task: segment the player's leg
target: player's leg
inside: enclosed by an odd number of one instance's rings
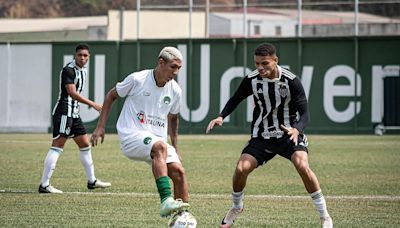
[[[62,115],[54,115],[53,118],[53,137],[52,144],[48,152],[44,161],[44,167],[40,185],[39,185],[38,193],[62,193],[62,191],[55,188],[50,185],[50,180],[55,169],[58,160],[60,156],[63,151],[64,146],[68,138],[69,130],[72,123],[72,119],[66,116]]]
[[[150,155],[152,159],[152,171],[155,178],[155,179],[159,179],[159,178],[164,176],[168,176],[168,170],[166,161],[167,159],[167,144],[162,141],[157,141],[152,146]]]
[[[63,148],[65,143],[67,139],[66,137],[60,137],[58,138],[53,140],[52,145],[49,150],[44,161],[44,167],[40,185],[39,186],[39,190],[38,188],[39,193],[62,193],[62,191],[57,189],[50,185],[50,180],[55,169],[58,159],[63,151]]]
[[[293,148],[296,150],[291,157],[291,160],[300,176],[308,193],[309,193],[319,213],[320,219],[321,217],[322,227],[327,228],[333,227],[332,220],[328,212],[325,199],[322,193],[319,182],[315,174],[309,166],[307,148],[300,148],[303,146],[298,146]],[[301,141],[303,140],[303,136],[299,136],[299,145],[301,145]],[[307,143],[303,144],[303,145],[307,145]]]
[[[160,208],[160,216],[167,216],[178,210],[189,207],[189,204],[180,200],[175,200],[172,195],[170,179],[168,176],[167,158],[168,154],[168,144],[161,138],[147,131],[138,131],[130,136],[121,140],[121,148],[125,156],[133,160],[145,161],[151,164],[153,175],[154,176],[161,203]]]
[[[249,154],[245,153],[243,153],[237,163],[234,174],[232,180],[233,192],[242,192],[246,185],[248,175],[256,168],[258,164],[257,161],[255,157]]]
[[[79,149],[79,155],[81,163],[84,167],[88,182],[87,183],[87,189],[103,188],[111,187],[111,183],[102,181],[95,177],[94,164],[92,157],[91,148],[89,138],[86,132],[86,130],[82,122],[81,118],[74,118],[71,130],[71,134],[75,137],[73,138]]]
[[[157,188],[159,193],[161,202],[160,211],[160,216],[167,216],[173,213],[174,211],[188,209],[190,204],[182,201],[182,199],[177,199],[175,200],[172,196],[171,190],[170,179],[168,176],[168,169],[167,162],[168,150],[168,146],[165,142],[161,141],[157,141],[152,146],[150,155],[152,159],[152,169],[154,177],[156,181]]]
[[[89,142],[89,138],[87,134],[83,135],[81,135],[74,137],[74,141],[75,141],[79,148],[79,155],[82,166],[83,165],[86,175],[88,181],[87,182],[87,188],[91,190],[93,189],[100,188],[106,188],[111,186],[111,183],[107,182],[101,180],[96,178],[94,168],[94,164],[92,156],[91,149]]]
[[[251,154],[243,153],[237,163],[232,180],[232,186],[233,192],[231,193],[233,205],[228,211],[222,220],[220,227],[223,228],[231,227],[236,219],[240,214],[243,210],[243,203],[244,193],[243,191],[246,185],[248,175],[257,167],[257,160]]]
[[[168,175],[171,179],[173,183],[174,194],[174,198],[177,199],[182,199],[183,202],[189,202],[188,184],[185,171],[182,165],[182,164],[174,162],[175,163],[169,163],[168,166]]]
[[[168,153],[166,162],[167,164],[168,171],[168,175],[171,179],[173,183],[174,194],[174,198],[177,199],[182,199],[183,202],[187,202],[189,201],[189,197],[188,182],[186,176],[185,170],[175,149],[175,148],[168,144],[167,147],[167,153]]]
[[[222,220],[220,227],[224,228],[232,226],[235,220],[240,214],[243,210],[244,206],[243,205],[244,192],[243,191],[246,185],[248,175],[256,168],[260,165],[264,164],[276,155],[273,153],[265,153],[264,149],[260,148],[267,148],[268,145],[265,144],[264,140],[256,139],[251,139],[248,144],[243,150],[241,156],[238,161],[236,166],[232,180],[232,200],[233,204],[225,216]]]

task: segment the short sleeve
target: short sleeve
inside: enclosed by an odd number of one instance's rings
[[[134,79],[133,74],[131,74],[127,76],[123,81],[116,84],[116,90],[118,94],[120,97],[124,97],[127,96],[135,85],[135,83]]]
[[[73,69],[68,67],[64,67],[62,71],[61,77],[62,83],[62,84],[66,85],[67,84],[75,84],[74,79],[75,81],[75,73]]]

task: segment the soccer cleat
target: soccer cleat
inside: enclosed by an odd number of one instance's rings
[[[333,222],[330,216],[328,216],[326,217],[319,218],[321,219],[322,228],[333,228]]]
[[[236,218],[242,213],[243,209],[244,208],[240,208],[232,207],[227,213],[223,219],[221,223],[220,228],[229,228],[233,225]]]
[[[190,206],[189,204],[184,202],[180,199],[177,199],[175,200],[171,197],[166,198],[161,204],[160,209],[160,215],[161,217],[165,217],[170,215],[175,212],[179,211],[183,211],[188,210]]]
[[[40,183],[38,191],[40,193],[63,193],[62,191],[57,189],[50,185],[49,185],[45,187],[43,187]]]
[[[98,188],[106,188],[111,186],[111,183],[107,182],[104,182],[98,179],[97,179],[92,183],[88,182],[87,184],[87,188],[91,190]]]

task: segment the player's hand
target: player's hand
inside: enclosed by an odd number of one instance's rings
[[[102,104],[98,104],[96,102],[93,107],[96,111],[101,112],[102,108]]]
[[[298,139],[299,131],[295,128],[289,127],[283,126],[285,125],[280,125],[281,129],[290,136],[290,140],[292,140],[297,147],[298,144]]]
[[[104,128],[96,128],[92,134],[91,139],[90,137],[90,141],[92,146],[93,147],[97,146],[98,140],[100,137],[101,139],[101,143],[103,143],[105,135],[105,131]]]
[[[207,135],[215,125],[222,126],[223,122],[223,118],[220,116],[216,118],[212,120],[211,120],[207,127],[206,132]]]

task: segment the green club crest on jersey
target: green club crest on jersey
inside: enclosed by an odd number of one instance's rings
[[[171,102],[171,98],[169,96],[165,96],[163,100],[164,104],[169,104]]]
[[[144,144],[147,145],[152,141],[152,138],[150,137],[146,137],[143,141]]]

